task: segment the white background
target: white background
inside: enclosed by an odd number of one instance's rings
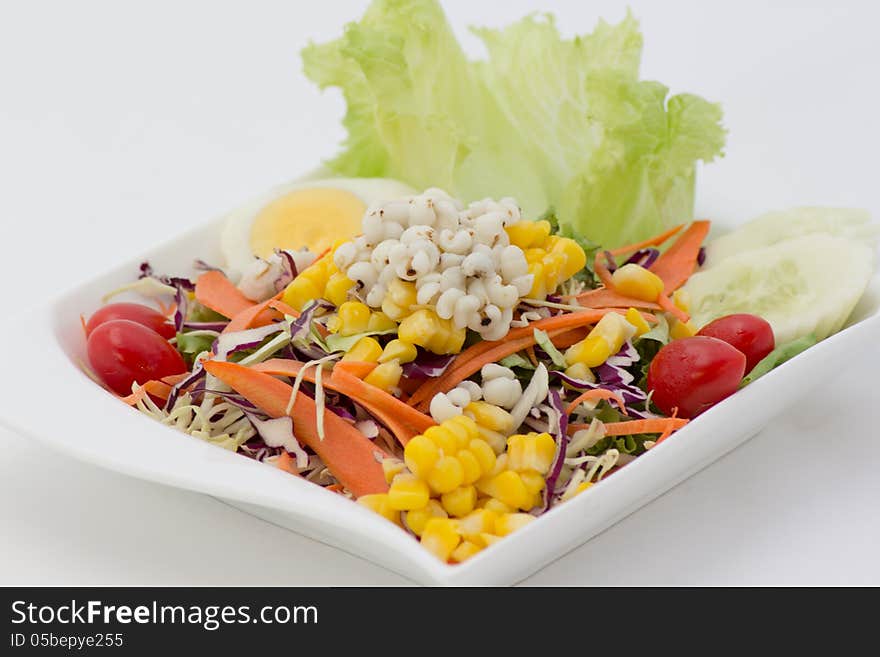
[[[310,39],[324,40],[340,33],[343,22],[358,17],[366,2],[287,2],[57,2],[3,3],[0,13],[0,286],[5,316],[238,204],[263,189],[304,172],[333,153],[341,137],[342,100],[334,93],[321,94],[301,75],[298,52]],[[880,584],[880,513],[878,349],[840,364],[840,377],[823,383],[753,440],[525,582],[532,585],[589,584]],[[699,182],[698,214],[738,221],[764,210],[796,204],[835,204],[867,207],[880,216],[877,198],[880,107],[876,71],[880,48],[875,29],[880,18],[875,3],[786,3],[631,2],[645,34],[643,76],[723,102],[730,133],[726,158],[706,168]],[[0,584],[162,584],[345,585],[405,583],[399,575],[262,522],[204,496],[142,482],[73,461],[8,432],[0,431]],[[533,10],[552,10],[565,34],[589,31],[599,16],[618,21],[626,11],[621,1],[446,1],[447,13],[470,47],[466,24],[500,25]],[[64,417],[52,417],[53,373],[45,372],[46,421],[64,432]]]

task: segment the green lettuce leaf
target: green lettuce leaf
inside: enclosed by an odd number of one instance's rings
[[[744,387],[784,363],[798,355],[809,348],[815,345],[818,341],[815,335],[810,334],[776,347],[773,351],[755,365],[751,372],[743,378],[739,388]]]
[[[551,16],[529,16],[503,29],[473,29],[487,49],[487,60],[468,60],[436,0],[375,0],[360,21],[347,26],[341,39],[305,48],[302,55],[306,74],[321,87],[340,87],[348,106],[344,121],[349,135],[340,154],[327,164],[342,176],[395,177],[417,188],[440,187],[468,201],[486,197],[516,196],[527,217],[536,217],[548,207],[555,207],[561,230],[611,247],[657,233],[668,225],[692,219],[696,160],[710,161],[720,154],[724,141],[720,107],[688,94],[670,96],[664,85],[639,79],[642,38],[637,22],[630,14],[615,26],[601,21],[592,33],[569,39],[562,39]]]

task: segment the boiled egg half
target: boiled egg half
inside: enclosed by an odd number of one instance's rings
[[[376,178],[329,178],[291,183],[277,188],[264,197],[227,215],[221,238],[221,246],[228,270],[232,273],[241,273],[257,257],[267,259],[276,249],[299,250],[306,248],[315,253],[321,253],[337,241],[350,239],[361,232],[361,220],[368,207],[386,201],[414,194],[414,190],[403,183],[392,179]]]

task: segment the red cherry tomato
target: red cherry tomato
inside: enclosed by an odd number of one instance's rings
[[[715,320],[704,326],[696,335],[712,337],[722,340],[742,352],[746,357],[747,362],[745,372],[750,372],[758,362],[768,355],[775,347],[775,340],[771,325],[761,317],[749,314],[732,314]]]
[[[725,342],[712,337],[694,336],[673,341],[661,348],[649,366],[647,383],[653,402],[660,410],[670,416],[676,407],[680,417],[693,418],[735,392],[744,376],[746,358],[741,352]]]
[[[187,369],[182,357],[171,344],[154,330],[130,320],[117,319],[106,322],[94,329],[88,338],[87,349],[89,360],[96,374],[116,393],[124,396],[130,394],[133,381],[142,384],[150,380],[183,373]]]
[[[91,316],[86,326],[86,332],[88,336],[96,328],[106,322],[119,319],[129,320],[152,329],[168,340],[177,334],[174,325],[169,322],[168,318],[153,308],[141,304],[131,303],[114,303],[102,307]]]

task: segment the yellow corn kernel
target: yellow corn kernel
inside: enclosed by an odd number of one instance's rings
[[[561,271],[561,281],[567,280],[582,270],[586,265],[586,254],[579,244],[575,240],[568,238],[561,238],[553,245],[552,250],[565,256],[565,263]]]
[[[337,313],[328,323],[328,328],[331,332],[338,333],[343,336],[348,336],[353,335],[367,331],[369,322],[371,315],[371,310],[366,304],[356,301],[348,301],[338,306]]]
[[[519,473],[520,477],[530,494],[534,495],[539,494],[544,490],[545,484],[545,475],[536,471],[526,471]]]
[[[431,489],[436,494],[441,494],[450,492],[462,485],[464,477],[463,469],[458,459],[453,456],[442,456],[435,464],[426,477],[427,482]]]
[[[602,364],[613,354],[612,347],[604,337],[592,334],[568,348],[564,354],[566,362],[572,364],[582,364],[588,368],[597,367]]]
[[[456,457],[462,465],[464,479],[463,480],[465,485],[472,484],[481,478],[483,472],[479,462],[474,453],[467,449],[461,449],[457,452]]]
[[[381,364],[377,366],[365,377],[364,381],[387,392],[394,390],[398,385],[403,372],[402,367],[397,360],[393,360]]]
[[[506,451],[496,456],[496,460],[495,465],[492,470],[488,473],[487,477],[493,477],[507,470],[508,459],[508,455]]]
[[[419,435],[412,438],[406,445],[404,449],[404,460],[407,467],[411,472],[420,478],[425,479],[434,467],[441,456],[440,451],[436,445],[430,439],[423,435]]]
[[[545,248],[529,248],[524,250],[524,255],[528,264],[541,264],[547,252]]]
[[[404,517],[404,521],[411,531],[418,536],[421,536],[428,521],[432,518],[447,518],[448,516],[446,512],[438,501],[430,499],[426,506],[420,509],[412,510],[405,513]]]
[[[388,491],[388,503],[390,507],[399,511],[420,509],[426,506],[430,497],[430,492],[426,483],[412,474],[402,473],[395,477]]]
[[[495,476],[480,480],[476,485],[480,491],[503,502],[509,506],[525,510],[531,508],[532,497],[518,473],[511,470],[506,470]]]
[[[471,541],[465,540],[458,545],[453,551],[450,556],[450,560],[455,563],[461,563],[472,557],[481,551],[484,547]]]
[[[528,273],[534,275],[533,284],[528,296],[534,299],[544,299],[548,293],[546,282],[546,277],[543,262],[535,262],[528,265]]]
[[[544,501],[543,492],[537,492],[532,494],[532,499],[530,503],[529,509],[533,509],[543,507]]]
[[[458,434],[461,441],[462,438],[461,432],[470,440],[479,436],[479,427],[473,419],[464,415],[458,415],[443,423],[450,429]]]
[[[611,356],[617,353],[623,345],[625,341],[633,336],[636,329],[618,313],[612,312],[602,317],[586,338],[566,350],[565,357],[569,365],[579,362],[591,367],[596,367],[602,364]]]
[[[398,328],[398,338],[406,342],[423,347],[433,353],[441,355],[457,353],[461,351],[466,335],[466,329],[457,329],[451,320],[443,320],[432,310],[423,308],[407,316],[400,324]]]
[[[389,317],[394,320],[399,321],[409,315],[411,306],[417,304],[417,290],[414,282],[401,280],[395,278],[388,286],[382,305],[382,311]]]
[[[461,535],[469,539],[476,537],[483,533],[490,533],[494,532],[495,526],[495,521],[498,515],[496,512],[482,508],[478,508],[461,519],[459,526],[459,531]]]
[[[323,293],[323,287],[320,282],[314,280],[301,274],[288,284],[282,298],[284,303],[298,311],[302,310],[314,300],[322,297]]]
[[[634,308],[629,308],[626,313],[625,318],[627,322],[634,326],[636,330],[635,335],[640,336],[650,331],[650,327],[640,312]]]
[[[467,447],[471,440],[479,435],[477,426],[473,419],[464,415],[458,415],[443,422],[444,427],[455,435],[460,449]]]
[[[453,520],[444,518],[430,518],[426,524],[421,535],[421,544],[441,560],[446,562],[459,543],[461,538],[457,530],[457,522]]]
[[[396,476],[404,470],[405,466],[404,462],[395,458],[385,458],[382,462],[383,471],[386,482],[390,484],[394,478]]]
[[[691,305],[691,295],[685,290],[681,288],[673,292],[672,299],[674,305],[684,312],[689,314]]]
[[[507,442],[508,452],[507,468],[519,472],[534,471],[543,475],[547,473],[553,461],[556,450],[556,443],[553,437],[548,433],[537,434],[533,433],[526,435],[514,435],[509,437]]]
[[[479,438],[486,442],[492,448],[496,455],[500,455],[505,451],[506,445],[506,436],[502,433],[488,429],[484,427],[478,427],[478,434]]]
[[[513,513],[500,516],[496,521],[496,529],[495,534],[501,537],[506,536],[521,528],[535,520],[535,517],[526,513]]]
[[[577,362],[566,368],[565,373],[567,376],[581,381],[595,382],[595,376],[591,369],[583,362]]]
[[[476,401],[468,404],[465,408],[465,412],[470,415],[477,425],[493,431],[504,433],[511,431],[513,428],[513,419],[509,412],[495,405],[482,401]]]
[[[695,336],[698,330],[692,321],[682,322],[677,318],[672,320],[669,332],[671,339],[675,340]]]
[[[363,505],[396,524],[400,524],[400,516],[399,512],[390,506],[387,493],[363,495],[357,499],[358,503]]]
[[[490,445],[486,441],[479,438],[475,438],[470,441],[468,448],[469,452],[475,457],[480,469],[480,476],[486,475],[493,470],[496,460],[496,456],[495,452]]]
[[[664,283],[658,276],[649,270],[635,263],[631,263],[622,266],[615,271],[612,277],[615,290],[626,296],[646,301],[655,302],[664,289]]]
[[[552,251],[547,253],[543,260],[545,284],[548,293],[554,291],[558,286],[562,280],[562,272],[566,263],[566,256],[561,253]]]
[[[382,312],[374,311],[371,314],[367,329],[369,331],[374,331],[379,332],[396,330],[397,326],[396,322]]]
[[[515,508],[510,506],[499,500],[491,497],[488,497],[481,507],[486,511],[490,511],[496,514],[496,517],[501,514],[507,514],[515,512]]]
[[[460,519],[473,511],[475,507],[477,496],[477,492],[473,485],[464,485],[441,495],[441,503],[444,509],[449,515]]]
[[[394,339],[386,345],[379,359],[378,359],[381,364],[392,360],[396,360],[401,363],[408,363],[413,361],[417,356],[417,351],[414,345],[404,342],[398,339]]]
[[[359,339],[347,353],[342,358],[343,361],[366,362],[374,363],[378,361],[382,353],[382,347],[375,338],[367,336]]]
[[[455,455],[459,448],[458,440],[455,434],[447,428],[446,423],[428,428],[423,435],[430,440],[441,450],[443,454],[448,456]]]
[[[479,541],[474,540],[479,544],[482,543],[486,547],[488,547],[499,541],[502,537],[489,533],[484,533],[479,535]]]
[[[510,240],[510,243],[524,250],[533,247],[541,246],[549,236],[552,228],[550,223],[546,220],[536,221],[530,221],[526,220],[517,222],[506,227],[506,231]]]
[[[589,481],[585,481],[580,483],[575,490],[574,495],[578,495],[592,486],[593,486],[593,483]]]
[[[330,276],[324,290],[323,297],[338,307],[344,303],[347,299],[349,290],[353,287],[354,282],[341,272],[336,272]]]

